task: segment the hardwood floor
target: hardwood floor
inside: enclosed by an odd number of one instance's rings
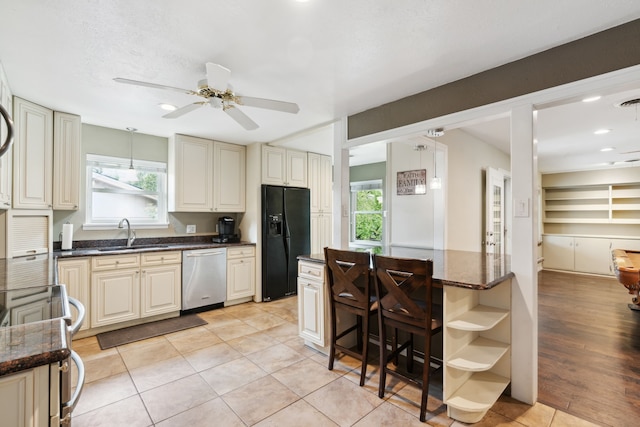
[[[614,278],[601,277],[544,271],[539,275],[539,402],[605,426],[638,426],[640,413],[640,311],[633,311],[628,308],[631,298],[626,289]]]

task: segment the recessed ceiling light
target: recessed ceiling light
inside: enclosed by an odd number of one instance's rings
[[[605,147],[600,149],[601,152],[607,152],[612,151],[616,148],[614,147]]]
[[[590,96],[592,97],[587,97],[583,99],[582,98],[582,103],[583,102],[587,103],[596,101],[602,98],[600,97],[602,96]]]
[[[595,135],[601,135],[606,134],[612,131],[610,130],[612,129],[599,129],[594,132]]]
[[[163,103],[158,104],[158,106],[162,109],[168,111],[174,111],[178,108],[177,107],[171,104]]]

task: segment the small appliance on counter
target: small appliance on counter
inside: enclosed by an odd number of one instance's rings
[[[213,237],[212,240],[215,243],[239,243],[240,241],[238,234],[235,234],[235,219],[227,216],[223,216],[218,219],[218,236]]]

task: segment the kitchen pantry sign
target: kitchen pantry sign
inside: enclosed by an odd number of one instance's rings
[[[420,170],[401,171],[397,172],[397,195],[421,195],[426,194],[426,169],[418,169]]]

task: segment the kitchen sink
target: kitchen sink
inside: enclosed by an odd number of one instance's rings
[[[161,248],[165,248],[169,245],[155,244],[145,244],[147,245],[119,246],[114,246],[99,248],[98,251],[116,251],[129,250],[146,249]]]

